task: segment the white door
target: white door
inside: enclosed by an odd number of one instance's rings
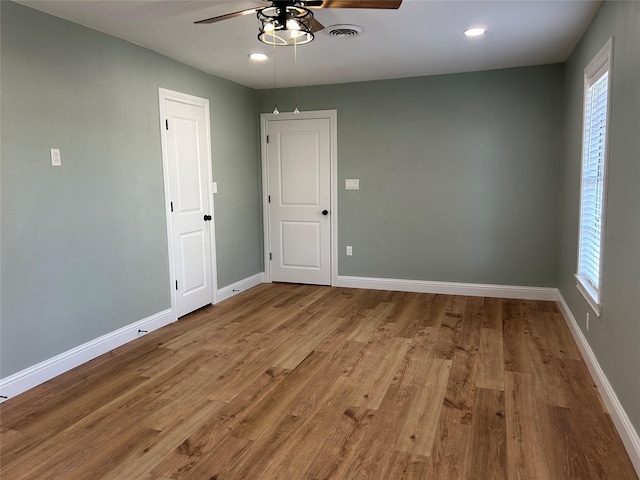
[[[168,179],[168,186],[170,217],[170,247],[172,249],[174,282],[177,317],[182,316],[205,305],[213,303],[213,262],[212,249],[213,224],[212,219],[213,205],[209,187],[211,180],[210,134],[208,116],[208,101],[184,95],[174,96],[169,93],[163,99],[161,90],[161,103],[164,116],[162,123]]]
[[[331,123],[329,118],[311,118],[307,119],[268,120],[266,124],[267,146],[267,159],[269,207],[269,234],[271,261],[271,280],[285,282],[330,285],[331,281]]]

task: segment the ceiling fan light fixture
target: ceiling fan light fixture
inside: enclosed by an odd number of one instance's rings
[[[313,14],[309,9],[295,5],[273,5],[262,9],[257,12],[257,17],[260,21],[260,25],[258,39],[262,42],[270,45],[283,46],[300,45],[311,42],[314,38],[311,28],[311,24],[313,20]]]
[[[295,31],[300,31],[301,29],[300,25],[297,20],[292,19],[288,19],[286,22],[286,29],[288,30]]]

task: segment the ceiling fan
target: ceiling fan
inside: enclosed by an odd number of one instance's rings
[[[234,12],[193,22],[197,24],[208,24],[255,13],[260,21],[260,32],[258,36],[260,41],[273,45],[300,45],[312,41],[316,32],[321,31],[324,27],[314,16],[309,8],[352,8],[375,9],[398,9],[403,0],[262,0],[266,5]]]

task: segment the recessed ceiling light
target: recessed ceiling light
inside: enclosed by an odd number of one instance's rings
[[[260,53],[251,53],[249,56],[252,61],[258,61],[258,62],[267,60],[268,56],[266,54]]]
[[[485,34],[486,30],[487,29],[481,28],[470,28],[463,31],[463,34],[468,37],[477,37]]]

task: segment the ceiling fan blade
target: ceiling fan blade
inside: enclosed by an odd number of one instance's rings
[[[324,0],[320,8],[353,8],[376,9],[398,9],[403,1],[401,0]]]
[[[315,33],[324,29],[326,27],[322,24],[314,17],[311,22],[310,28],[312,33]]]
[[[241,16],[248,15],[255,13],[264,7],[256,7],[258,8],[253,8],[235,12],[201,20],[194,22],[196,24],[208,24]]]

